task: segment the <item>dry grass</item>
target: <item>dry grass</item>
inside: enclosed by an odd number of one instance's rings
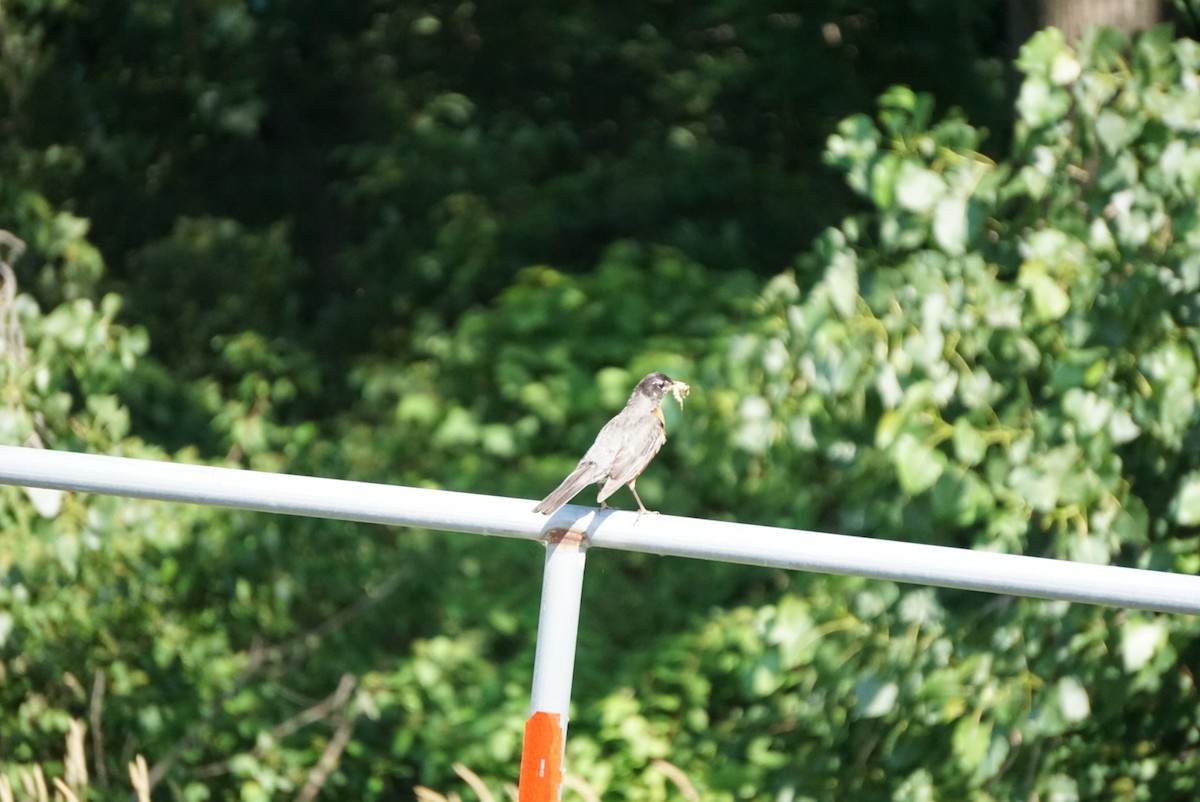
[[[40,765],[19,768],[14,771],[17,784],[15,788],[7,773],[0,773],[0,802],[52,802],[79,802],[87,798],[89,779],[84,743],[86,726],[81,720],[71,720],[65,741],[64,762],[64,777],[54,777],[48,784],[45,773]],[[130,781],[138,802],[150,802],[148,771],[146,761],[139,755],[129,766]]]
[[[682,769],[665,760],[652,760],[648,769],[658,772],[674,785],[683,799],[689,802],[700,802],[701,795]],[[454,764],[454,770],[480,802],[496,802],[499,798],[482,780],[479,776],[462,764]],[[572,797],[564,792],[571,791],[581,802],[601,802],[600,793],[580,777],[568,774],[563,777],[564,800]],[[463,802],[463,796],[453,790],[445,794],[423,786],[415,788],[416,802]],[[517,787],[511,784],[503,785],[504,797],[512,802],[518,801]]]
[[[0,770],[0,802],[80,802],[87,799],[89,780],[84,743],[87,727],[81,720],[71,720],[65,741],[64,760],[64,776],[52,778],[49,783],[41,766],[21,767],[11,771],[15,777],[16,787],[8,774]],[[493,792],[477,774],[463,764],[455,764],[452,768],[479,802],[518,801],[518,788],[511,783],[503,785],[499,793]],[[688,802],[700,802],[700,795],[685,773],[675,765],[663,760],[654,760],[648,768],[665,776]],[[145,759],[140,754],[128,766],[130,784],[137,802],[150,802],[150,773]],[[580,777],[568,774],[563,777],[562,789],[583,802],[600,802],[600,794]],[[463,802],[463,796],[453,790],[445,794],[423,786],[414,789],[417,802]]]

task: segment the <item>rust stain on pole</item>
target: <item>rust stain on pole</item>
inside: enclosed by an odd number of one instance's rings
[[[587,545],[588,537],[586,532],[574,529],[555,528],[548,531],[544,538],[544,542],[550,546],[563,544],[568,545],[583,546]]]

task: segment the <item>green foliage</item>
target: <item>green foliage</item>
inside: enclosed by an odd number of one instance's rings
[[[818,168],[821,141],[837,119],[863,106],[898,73],[982,114],[1004,113],[1001,63],[987,52],[996,26],[988,6],[935,0],[902,10],[823,0],[798,13],[764,13],[757,3],[574,6],[534,2],[450,3],[439,0],[335,6],[303,0],[257,3],[207,0],[178,15],[153,0],[48,3],[24,0],[11,4],[10,51],[27,57],[1,66],[11,88],[5,117],[22,149],[24,167],[50,202],[85,218],[108,261],[109,288],[128,295],[130,315],[149,328],[157,357],[196,372],[219,362],[208,335],[253,313],[255,330],[283,335],[322,370],[323,391],[300,397],[311,417],[329,417],[350,401],[340,387],[347,365],[359,356],[408,349],[423,326],[449,327],[459,315],[503,291],[529,263],[586,272],[616,239],[667,244],[712,268],[775,273],[849,200],[838,181]],[[211,320],[193,314],[217,307]]]
[[[801,15],[764,13],[755,4],[596,6],[567,11],[548,4],[240,4],[214,0],[177,15],[153,3],[18,3],[6,7],[4,76],[1,209],[27,244],[14,308],[25,340],[0,360],[0,437],[63,448],[534,497],[554,486],[642,373],[658,368],[693,384],[686,410],[667,405],[670,442],[638,487],[650,505],[667,511],[1195,573],[1200,494],[1196,417],[1200,118],[1197,45],[1155,30],[1132,43],[1100,30],[1074,51],[1048,31],[1022,49],[1015,121],[985,143],[979,110],[998,109],[999,79],[962,31],[987,24],[951,2],[897,8],[821,3]],[[451,783],[462,761],[494,788],[515,776],[536,623],[538,554],[529,544],[0,487],[0,753],[5,771],[54,759],[72,719],[97,727],[109,778],[140,753],[164,776],[155,798],[294,798],[331,754],[325,794],[381,800]],[[678,767],[707,799],[1190,799],[1196,796],[1197,624],[1186,619],[634,555],[595,553],[586,591],[567,764],[608,799],[663,800],[674,793],[662,766]],[[929,94],[900,86],[883,92],[875,118],[857,113],[896,73],[966,109],[944,113]],[[768,280],[814,231],[858,204],[787,271]],[[846,190],[817,173],[815,145],[829,134],[823,156]],[[91,799],[126,794],[94,772]]]
[[[823,234],[811,256],[825,274],[806,289],[788,275],[774,281],[763,298],[773,331],[755,342],[754,361],[762,368],[761,394],[774,428],[769,437],[739,439],[745,450],[778,448],[770,456],[810,472],[814,463],[892,483],[895,493],[876,493],[829,523],[853,530],[902,533],[934,525],[938,531],[961,531],[965,543],[1107,562],[1123,548],[1140,553],[1179,534],[1170,506],[1193,469],[1196,365],[1194,249],[1196,180],[1175,166],[1200,155],[1194,119],[1177,116],[1191,95],[1184,77],[1194,69],[1195,44],[1149,34],[1133,50],[1150,66],[1130,73],[1111,34],[1097,34],[1076,56],[1051,31],[1033,38],[1020,59],[1030,73],[1021,97],[1034,86],[1069,94],[1056,118],[1024,110],[1012,162],[997,164],[977,153],[978,133],[956,117],[929,126],[929,101],[900,88],[882,97],[879,127],[862,117],[848,119],[830,140],[829,157],[878,209]],[[1115,105],[1141,134],[1110,148],[1098,132]],[[776,471],[779,481],[792,481],[796,473]],[[1104,107],[1092,96],[1105,84]]]
[[[1036,35],[1018,60],[1024,71],[1013,157],[997,163],[978,153],[979,133],[957,115],[932,123],[930,100],[900,87],[881,97],[878,121],[852,116],[829,138],[828,158],[874,208],[821,235],[800,274],[775,278],[762,298],[761,334],[746,338],[724,384],[746,387],[746,395],[718,426],[729,432],[729,444],[763,461],[733,508],[752,509],[767,522],[792,518],[819,528],[1193,573],[1197,409],[1196,174],[1187,166],[1200,157],[1200,108],[1194,103],[1197,45],[1157,30],[1130,44],[1111,32],[1099,31],[1072,52],[1054,30]],[[957,797],[1008,799],[1068,793],[1073,798],[1180,798],[1194,792],[1196,692],[1183,654],[1197,654],[1200,633],[1194,621],[1037,603],[949,604],[960,595],[910,591],[893,598],[849,580],[831,579],[808,585],[795,617],[801,632],[771,652],[770,627],[762,623],[737,665],[743,694],[728,704],[728,721],[708,720],[701,734],[733,730],[696,754],[708,763],[761,767],[750,785],[818,799],[832,788],[858,799]],[[816,654],[788,655],[825,616],[835,617]],[[772,668],[755,674],[765,652]]]
[[[212,365],[215,338],[236,336],[252,330],[266,338],[294,338],[300,324],[294,302],[259,305],[265,298],[288,299],[292,288],[303,281],[305,272],[291,252],[286,229],[277,225],[260,234],[247,231],[233,220],[181,219],[167,238],[146,245],[130,257],[132,272],[129,294],[144,304],[129,311],[155,333],[155,351],[179,378],[188,379],[201,375]],[[177,296],[180,300],[164,306],[158,299]]]
[[[709,343],[749,313],[755,285],[747,274],[716,276],[672,249],[615,244],[592,273],[574,278],[546,266],[528,267],[490,307],[465,314],[450,333],[432,332],[420,338],[415,361],[400,369],[390,360],[362,363],[353,378],[362,401],[334,442],[352,471],[414,484],[436,480],[456,488],[510,494],[528,493],[569,468],[589,443],[607,411],[623,404],[633,383],[652,369],[692,376]],[[511,470],[518,460],[528,469]],[[556,458],[536,463],[547,454]]]

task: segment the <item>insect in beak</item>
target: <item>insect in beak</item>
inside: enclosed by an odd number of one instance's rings
[[[682,409],[684,399],[690,394],[690,387],[687,383],[680,381],[674,381],[670,389],[671,392]]]

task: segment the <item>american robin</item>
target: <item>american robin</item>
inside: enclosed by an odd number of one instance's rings
[[[639,516],[648,512],[636,491],[635,482],[666,441],[665,422],[661,408],[662,399],[667,392],[673,392],[681,403],[690,388],[686,383],[674,381],[662,373],[656,372],[648,375],[639,382],[624,408],[601,429],[596,439],[575,468],[560,485],[534,508],[534,512],[552,515],[567,503],[586,486],[603,482],[597,499],[603,509],[608,507],[605,501],[623,485],[628,485],[638,503]]]

